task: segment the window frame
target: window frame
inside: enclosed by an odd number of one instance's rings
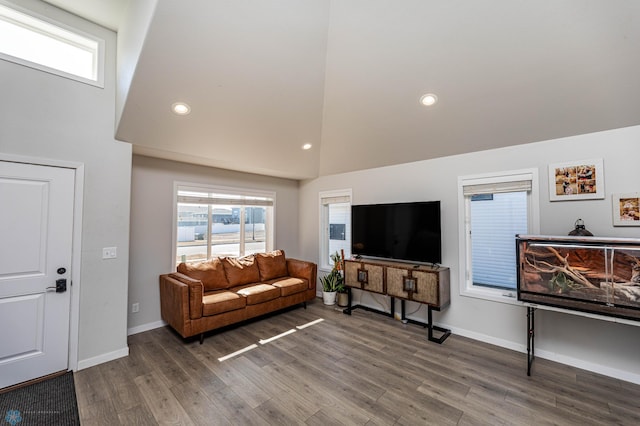
[[[104,89],[105,72],[106,44],[104,39],[25,8],[6,1],[0,0],[0,5],[18,15],[25,15],[25,20],[6,18],[0,17],[3,22],[11,22],[30,31],[81,49],[92,53],[95,79],[88,78],[40,63],[6,53],[0,51],[0,59],[41,71]],[[76,39],[83,39],[97,44],[95,50]]]
[[[477,185],[506,184],[506,183],[527,180],[531,180],[531,190],[527,193],[528,229],[528,234],[539,234],[540,227],[539,179],[537,167],[510,171],[485,173],[458,177],[458,210],[459,248],[459,290],[461,296],[470,297],[512,304],[521,305],[516,296],[517,290],[502,289],[476,285],[472,281],[472,259],[471,255],[472,245],[469,237],[471,196],[464,196],[464,186]]]
[[[266,210],[265,225],[265,251],[268,252],[273,250],[275,246],[275,238],[276,192],[253,189],[221,186],[189,182],[174,181],[173,200],[172,243],[171,264],[171,269],[175,269],[177,260],[178,228],[177,224],[178,216],[178,206],[179,200],[178,191],[187,191],[212,193],[243,197],[262,197],[272,199],[272,205]],[[246,223],[244,223],[245,217],[243,208],[241,215],[240,222],[242,225],[240,228],[240,244],[244,243]],[[240,257],[244,256],[241,253]]]
[[[330,259],[329,254],[329,239],[330,235],[329,210],[329,205],[334,203],[326,203],[324,200],[335,198],[335,199],[348,198],[348,201],[343,201],[351,206],[353,201],[352,193],[352,189],[349,189],[322,191],[319,192],[319,233],[319,255],[318,268],[323,271],[329,271],[333,268],[333,264]],[[349,222],[348,243],[350,245],[351,234],[350,229],[351,224]]]

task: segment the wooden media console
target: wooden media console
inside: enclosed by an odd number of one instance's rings
[[[433,325],[432,310],[440,311],[450,305],[450,289],[449,268],[436,266],[367,259],[356,260],[345,260],[345,284],[348,289],[348,306],[343,312],[349,316],[354,309],[362,309],[392,317],[395,317],[395,298],[401,299],[401,321],[424,326],[428,328],[428,339],[441,344],[451,334],[450,330]],[[391,307],[390,312],[381,311],[362,305],[352,305],[352,292],[353,288],[389,296],[391,300]],[[405,313],[405,300],[428,305],[428,323],[406,318]],[[438,337],[434,337],[434,330],[443,333]]]

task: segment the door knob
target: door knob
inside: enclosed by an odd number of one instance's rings
[[[65,279],[57,279],[56,281],[56,285],[55,287],[51,286],[46,288],[47,291],[54,291],[54,289],[56,293],[61,293],[66,292],[67,288],[67,280]]]

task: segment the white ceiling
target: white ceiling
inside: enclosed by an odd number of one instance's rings
[[[125,13],[129,0],[44,0],[44,1],[101,25],[114,31],[117,31]]]
[[[300,179],[526,143],[640,124],[640,1],[634,0],[323,0],[158,0],[130,87],[116,136],[133,144],[136,153],[261,174]],[[49,2],[113,29],[119,29],[132,9],[126,0],[48,0]],[[188,101],[192,114],[180,118],[169,111],[174,101]],[[417,102],[426,91],[438,94],[439,102],[429,109]],[[311,151],[300,150],[303,143],[313,143]]]

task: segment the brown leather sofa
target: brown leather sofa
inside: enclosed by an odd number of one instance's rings
[[[311,262],[286,258],[283,250],[278,250],[268,253],[261,253],[240,258],[223,257],[197,263],[179,263],[176,273],[162,274],[160,280],[161,317],[184,338],[199,335],[202,344],[205,332],[298,304],[302,304],[306,307],[306,302],[316,297],[317,264]]]

